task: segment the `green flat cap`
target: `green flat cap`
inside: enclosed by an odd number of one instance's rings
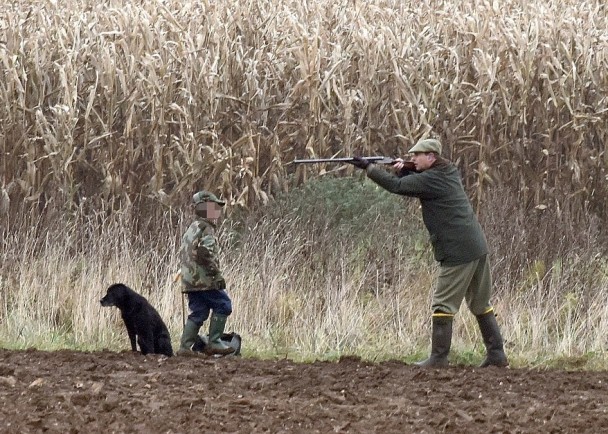
[[[429,152],[433,152],[441,155],[442,145],[438,140],[434,139],[425,139],[417,142],[416,145],[409,150],[409,153],[415,153],[420,152],[424,153]]]
[[[225,204],[225,201],[223,201],[217,198],[213,193],[206,191],[199,191],[193,195],[193,204],[195,205],[206,202],[214,202],[222,206],[226,205]]]

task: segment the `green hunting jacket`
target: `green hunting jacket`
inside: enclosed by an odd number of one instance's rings
[[[182,242],[180,250],[181,270],[181,275],[183,286],[183,292],[189,292],[214,289],[225,289],[225,281],[220,270],[219,257],[219,247],[215,233],[215,226],[210,220],[199,218],[192,223],[182,237]]]
[[[487,241],[463,187],[458,169],[446,160],[439,158],[432,167],[420,173],[410,172],[402,177],[396,176],[373,164],[369,165],[367,169],[367,176],[380,186],[390,192],[401,195],[419,198],[421,204],[423,220],[429,233],[435,259],[443,266],[453,266],[470,262],[488,253]]]

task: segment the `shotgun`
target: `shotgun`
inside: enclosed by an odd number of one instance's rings
[[[295,164],[300,164],[323,163],[349,163],[355,159],[352,157],[345,157],[343,158],[330,158],[308,159],[296,159],[292,162]],[[395,161],[395,159],[389,157],[379,156],[372,156],[368,157],[360,157],[377,164],[393,164]]]
[[[345,157],[341,158],[330,158],[308,159],[295,159],[292,164],[303,164],[326,163],[348,163],[354,160],[354,157]],[[392,165],[396,163],[396,159],[390,157],[378,156],[372,156],[368,157],[360,157],[371,162],[375,164],[383,164]],[[412,171],[416,170],[413,162],[409,161],[403,161],[404,167],[400,170]]]

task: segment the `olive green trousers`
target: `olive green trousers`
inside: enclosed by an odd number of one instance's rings
[[[467,306],[474,315],[481,315],[491,311],[490,298],[492,294],[492,280],[488,255],[484,255],[476,260],[461,265],[446,267],[440,265],[438,280],[433,294],[432,307],[433,312],[446,314],[451,317],[457,313],[463,300],[466,300]]]

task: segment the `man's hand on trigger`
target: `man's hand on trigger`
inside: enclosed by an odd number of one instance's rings
[[[369,161],[363,158],[359,157],[353,157],[351,161],[349,161],[349,163],[360,169],[364,169],[365,170],[370,165]]]
[[[404,160],[401,158],[396,158],[393,163],[393,167],[397,169],[401,169],[404,165]]]

